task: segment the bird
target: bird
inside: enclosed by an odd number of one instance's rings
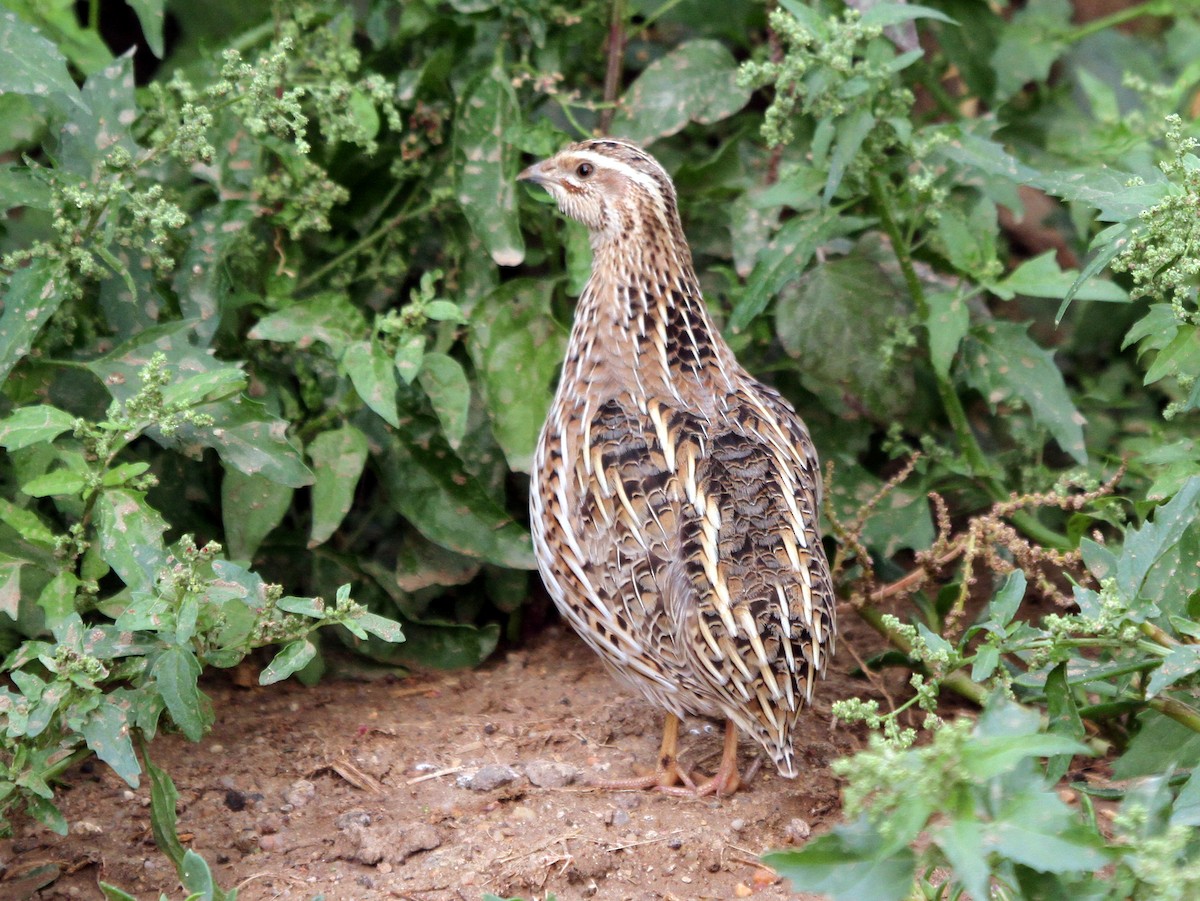
[[[727,796],[742,784],[737,761],[739,729],[759,743],[784,777],[795,778],[801,769],[793,739],[800,716],[835,649],[834,591],[818,525],[821,491],[818,458],[805,423],[778,391],[757,381],[740,365],[706,307],[680,218],[674,184],[663,166],[639,145],[615,138],[596,138],[571,144],[520,172],[518,180],[545,188],[563,215],[586,225],[592,250],[592,269],[576,308],[558,384],[536,447],[530,481],[530,529],[539,573],[559,611],[615,677],[667,713],[654,774],[604,783],[608,787],[654,789],[682,794]],[[677,760],[679,720],[688,715],[725,721],[722,760],[711,778],[699,781]]]

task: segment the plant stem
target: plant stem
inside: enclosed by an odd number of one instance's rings
[[[1174,698],[1160,696],[1149,699],[1147,703],[1151,708],[1185,726],[1195,732],[1200,733],[1200,711],[1181,701]]]
[[[978,705],[982,706],[988,695],[988,691],[981,685],[972,681],[964,672],[954,671],[941,678],[941,685]],[[883,622],[882,613],[874,607],[865,606],[856,609],[860,616],[873,628],[883,636],[894,646],[905,653],[911,653],[912,646],[906,637]]]
[[[616,107],[606,104],[615,104],[620,88],[621,72],[623,64],[626,39],[625,26],[625,0],[612,0],[611,7],[607,52],[607,63],[605,75],[603,99],[606,105],[601,112],[598,125],[601,133],[608,133]]]
[[[1066,43],[1074,43],[1097,33],[1146,15],[1168,15],[1173,12],[1172,5],[1159,0],[1148,0],[1146,2],[1120,10],[1109,15],[1098,18],[1084,24],[1063,37]]]
[[[995,476],[994,470],[979,444],[971,428],[961,401],[950,379],[945,375],[935,372],[937,391],[961,452],[973,472],[980,477],[990,496],[997,501],[1008,500],[1008,494]],[[908,245],[893,214],[891,201],[883,176],[873,172],[868,178],[869,192],[902,273],[906,285],[922,324],[928,323],[929,307],[919,278],[913,265]],[[1025,534],[1042,545],[1061,550],[1070,549],[1074,546],[1064,535],[1044,525],[1032,514],[1016,510],[1009,518]]]

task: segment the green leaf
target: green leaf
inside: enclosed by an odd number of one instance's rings
[[[793,290],[783,293],[777,304],[777,329],[780,343],[805,374],[805,379],[857,398],[869,410],[884,418],[895,419],[904,408],[913,390],[910,371],[886,362],[880,354],[863,354],[863,348],[883,346],[892,336],[891,318],[903,315],[907,309],[907,297],[887,272],[868,252],[857,252],[849,256],[827,260],[800,277]]]
[[[151,823],[155,846],[170,859],[177,870],[181,867],[185,852],[178,838],[176,805],[178,801],[178,793],[173,782],[167,773],[155,765],[146,753],[144,743],[142,749],[147,773],[150,777]]]
[[[399,427],[399,418],[396,402],[396,392],[397,386],[394,361],[388,357],[381,345],[369,340],[354,342],[347,349],[342,361],[357,393],[367,406],[393,427]]]
[[[260,673],[259,681],[260,685],[270,685],[287,678],[305,666],[317,656],[317,647],[307,639],[297,639],[286,645]]]
[[[461,462],[439,434],[421,431],[387,447],[380,461],[380,473],[387,487],[389,503],[431,541],[458,552],[504,566],[522,569],[534,569],[534,561],[529,534],[485,490],[475,477],[464,470]]]
[[[72,496],[80,494],[87,483],[86,474],[67,468],[60,468],[36,477],[28,482],[21,485],[21,490],[30,497]]]
[[[368,324],[362,313],[351,303],[345,294],[330,292],[315,295],[302,301],[295,301],[290,298],[283,299],[284,308],[260,319],[247,335],[252,339],[294,344],[300,349],[306,349],[316,342],[324,343],[335,355],[340,356],[351,343],[362,338],[368,332]]]
[[[830,157],[828,175],[823,191],[823,202],[828,205],[834,197],[847,169],[858,154],[865,140],[877,124],[876,117],[867,109],[860,107],[837,121],[836,136]]]
[[[942,850],[954,871],[953,875],[963,886],[972,898],[985,899],[989,897],[988,883],[991,872],[983,842],[985,825],[978,820],[966,817],[956,817],[931,831],[931,838]]]
[[[988,825],[985,844],[988,849],[1041,872],[1061,873],[1078,872],[1089,873],[1099,869],[1109,862],[1110,854],[1105,852],[1103,836],[1076,823],[1069,808],[1053,793],[1028,791],[1002,808],[995,822]]]
[[[1188,480],[1172,500],[1155,510],[1153,520],[1143,523],[1139,528],[1127,531],[1121,553],[1117,560],[1116,583],[1126,599],[1131,602],[1140,597],[1147,575],[1158,560],[1172,547],[1180,541],[1200,510],[1200,475]]]
[[[0,385],[4,382],[15,365],[30,353],[34,340],[42,328],[66,298],[64,287],[69,281],[58,260],[39,259],[27,266],[19,269],[10,277],[5,291],[3,312],[0,316]],[[0,23],[13,14],[7,13],[0,17]]]
[[[927,295],[927,303],[929,314],[925,324],[929,334],[930,358],[936,372],[943,377],[947,377],[962,340],[967,333],[970,325],[970,314],[965,300],[958,292],[934,291]]]
[[[457,360],[445,354],[431,352],[425,354],[419,376],[420,383],[441,423],[443,432],[452,448],[458,448],[465,434],[471,397],[471,386],[463,367]]]
[[[248,561],[253,558],[264,538],[279,524],[290,507],[294,489],[260,475],[248,475],[231,466],[225,466],[221,486],[221,509],[225,535],[225,548],[229,557],[236,560]]]
[[[517,173],[517,150],[504,136],[522,117],[509,74],[498,62],[492,70],[476,78],[468,85],[458,108],[454,126],[457,198],[466,218],[496,264],[503,266],[517,266],[524,260],[525,249],[519,223],[515,177]]]
[[[1082,429],[1085,419],[1076,408],[1050,352],[1037,345],[1027,334],[1028,325],[1005,322],[992,322],[971,330],[964,342],[961,358],[966,381],[984,396],[993,408],[1002,402],[1016,398],[1024,402],[1035,420],[1053,436],[1060,447],[1083,466],[1088,458]]]
[[[1067,737],[1078,742],[1085,740],[1086,734],[1071,687],[1068,683],[1067,663],[1063,662],[1054,667],[1046,679],[1045,688],[1047,703],[1047,731]],[[1049,759],[1047,763],[1047,781],[1051,784],[1057,783],[1066,773],[1073,759],[1074,754],[1062,754]]]
[[[529,473],[537,440],[551,402],[553,381],[562,363],[566,341],[564,333],[555,323],[550,312],[551,283],[517,280],[504,284],[475,307],[466,339],[495,436],[512,470]]]
[[[390,643],[398,643],[406,640],[401,624],[393,620],[368,612],[362,612],[355,616],[352,621],[362,628],[366,632]]]
[[[997,78],[996,91],[998,99],[1005,100],[1013,96],[1029,82],[1044,82],[1049,74],[1050,67],[1066,49],[1072,11],[1069,0],[1033,0],[1015,14],[1005,28],[991,61]]]
[[[1145,374],[1143,384],[1149,385],[1169,376],[1189,378],[1193,379],[1200,375],[1200,328],[1190,323],[1179,323],[1174,337],[1156,356],[1153,363]]]
[[[168,526],[159,513],[146,502],[144,493],[128,489],[111,489],[100,493],[95,505],[99,545],[104,559],[129,587],[136,591],[152,591],[158,570],[167,564],[162,537]]]
[[[206,701],[196,685],[202,668],[191,649],[180,646],[170,646],[161,653],[151,668],[150,673],[169,713],[176,724],[190,741],[200,741],[213,720]]]
[[[997,265],[997,242],[999,231],[996,207],[988,196],[978,196],[967,211],[952,203],[939,212],[936,228],[937,241],[950,263],[960,272],[976,277]]]
[[[411,385],[419,374],[424,357],[427,341],[426,337],[422,334],[414,334],[401,339],[394,354],[393,361],[397,372],[406,383]]]
[[[1164,658],[1161,665],[1151,673],[1150,680],[1146,687],[1146,698],[1153,697],[1172,685],[1200,671],[1200,645],[1187,644],[1173,648],[1168,656]]]
[[[73,109],[70,123],[62,130],[56,161],[61,169],[85,179],[101,179],[106,165],[105,161],[109,153],[119,146],[133,159],[138,159],[139,149],[129,130],[138,117],[131,50],[88,77],[81,92],[81,98],[86,107]],[[108,241],[98,246],[108,249]]]
[[[136,13],[148,46],[156,57],[160,60],[164,58],[163,30],[163,14],[164,0],[125,0]]]
[[[1005,300],[1012,300],[1016,295],[1055,299],[1065,298],[1069,294],[1076,299],[1110,302],[1129,302],[1129,294],[1113,281],[1091,279],[1081,283],[1081,274],[1073,270],[1062,271],[1058,266],[1055,250],[1050,250],[1037,257],[1024,262],[1005,278],[988,286],[990,291]]]
[[[287,422],[269,413],[264,405],[243,396],[204,406],[200,410],[214,418],[213,427],[197,427],[186,423],[178,430],[174,439],[163,439],[164,444],[182,444],[185,450],[194,453],[200,447],[212,447],[224,463],[248,475],[259,475],[285,486],[296,488],[311,484],[314,476],[304,463],[301,453],[287,437]]]
[[[990,619],[997,626],[1002,628],[1008,625],[1016,614],[1025,596],[1027,585],[1026,575],[1022,570],[1016,569],[1006,576],[1000,588],[989,605]]]
[[[881,3],[864,8],[861,21],[864,26],[886,27],[917,19],[931,19],[958,26],[957,21],[939,10],[915,4],[897,3]]]
[[[1192,773],[1181,789],[1174,803],[1170,819],[1170,826],[1200,826],[1200,769],[1194,769]]]
[[[26,23],[10,10],[4,9],[0,14],[0,94],[12,93],[43,97],[54,96],[62,97],[79,106],[86,108],[78,88],[69,74],[65,59],[54,44],[41,35],[38,29]]]
[[[710,124],[727,118],[740,110],[749,101],[751,90],[737,84],[737,63],[728,49],[717,40],[701,39],[686,42],[647,66],[626,92],[609,131],[641,144],[649,144],[659,138],[675,134],[691,122]]]
[[[324,543],[336,531],[351,507],[356,489],[368,457],[368,444],[366,436],[351,424],[345,424],[339,428],[323,432],[315,437],[307,448],[316,477],[312,487],[312,524],[308,546],[312,548]]]
[[[83,722],[81,732],[88,747],[132,788],[138,788],[141,768],[133,748],[130,723],[127,710],[107,700],[102,700]]]
[[[801,850],[768,852],[762,856],[762,861],[790,882],[793,891],[823,893],[837,901],[899,901],[909,896],[917,860],[910,848],[888,849],[888,843],[863,816],[853,823],[836,825],[830,833],[811,840]]]
[[[46,525],[38,514],[33,510],[18,506],[7,499],[0,498],[0,521],[11,527],[26,541],[47,550],[52,550],[55,546],[55,535]],[[4,610],[4,605],[0,602],[0,610]]]
[[[0,421],[0,444],[11,451],[44,441],[51,441],[63,432],[73,429],[76,418],[70,414],[51,405],[40,404],[19,408],[7,417]]]
[[[1113,777],[1119,780],[1158,775],[1165,771],[1200,766],[1200,734],[1153,710],[1146,710],[1138,716],[1138,730],[1121,756],[1113,763]]]

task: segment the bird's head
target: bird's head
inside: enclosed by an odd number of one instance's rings
[[[629,240],[645,240],[647,235],[662,234],[674,236],[680,234],[675,192],[670,177],[656,160],[636,145],[605,137],[569,145],[553,156],[522,171],[517,179],[540,185],[551,194],[563,214],[582,223],[589,229],[594,247]]]

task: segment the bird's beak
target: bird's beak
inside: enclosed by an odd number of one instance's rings
[[[546,161],[541,161],[530,166],[522,171],[517,177],[517,181],[525,181],[540,185],[544,185],[550,179],[544,168]]]

